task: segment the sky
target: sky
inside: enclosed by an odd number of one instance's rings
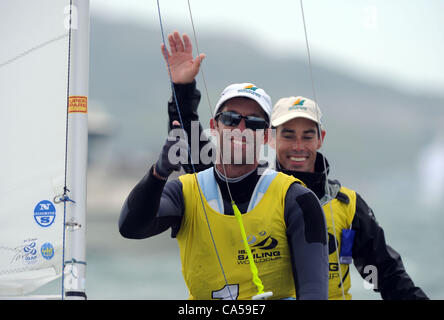
[[[304,0],[303,5],[310,51],[313,64],[325,64],[373,81],[381,79],[403,89],[435,92],[444,96],[444,20],[442,16],[444,9],[444,0],[309,0]],[[307,54],[300,1],[296,0],[254,1],[230,0],[219,1],[197,0],[189,0],[197,36],[201,33],[211,31],[215,34],[225,31],[241,36],[248,42],[278,56],[287,56],[296,55],[306,58]],[[122,19],[138,24],[153,25],[160,29],[156,0],[91,0],[91,13],[115,19]],[[159,0],[163,23],[168,33],[175,29],[191,32],[191,23],[187,0]]]

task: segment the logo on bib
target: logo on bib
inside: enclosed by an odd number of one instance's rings
[[[250,235],[247,238],[248,243],[250,246],[251,251],[255,263],[259,263],[279,259],[281,254],[278,249],[274,250],[278,244],[278,240],[268,235],[266,231],[262,231],[258,233]],[[238,250],[238,255],[237,259],[239,264],[248,264],[249,262],[247,252],[244,250]]]

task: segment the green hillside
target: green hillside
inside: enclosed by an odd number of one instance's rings
[[[371,175],[396,163],[396,167],[411,170],[412,160],[444,119],[444,99],[437,97],[424,97],[412,92],[402,92],[394,89],[382,79],[378,83],[366,81],[341,72],[341,66],[330,60],[328,66],[315,64],[313,70],[317,98],[323,112],[327,134],[324,152],[334,164],[333,169],[342,175],[366,168],[364,175]],[[117,154],[129,154],[136,152],[157,153],[166,137],[166,103],[170,96],[170,89],[165,66],[160,53],[161,34],[158,29],[105,21],[93,16],[91,23],[91,58],[90,99],[102,102],[117,122],[117,129],[114,133],[113,151]],[[234,82],[252,82],[266,89],[275,103],[282,96],[301,95],[313,98],[307,62],[305,57],[296,56],[292,59],[277,58],[264,53],[234,37],[221,34],[210,37],[202,31],[199,35],[199,47],[207,56],[203,64],[211,103],[215,105],[219,92],[227,85]],[[200,76],[197,87],[203,92],[200,110],[204,127],[208,127],[209,109]]]

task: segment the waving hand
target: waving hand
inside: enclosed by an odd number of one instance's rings
[[[201,62],[205,58],[205,54],[201,54],[193,59],[192,46],[189,36],[187,34],[183,34],[183,38],[181,38],[179,33],[176,31],[168,35],[168,40],[170,48],[169,52],[163,43],[161,46],[162,53],[165,60],[169,65],[173,82],[179,84],[191,83],[198,73],[200,68]]]

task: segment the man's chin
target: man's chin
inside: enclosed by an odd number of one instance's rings
[[[293,171],[298,172],[303,172],[307,171],[307,170],[305,165],[287,165],[289,166],[285,167],[285,170]]]

